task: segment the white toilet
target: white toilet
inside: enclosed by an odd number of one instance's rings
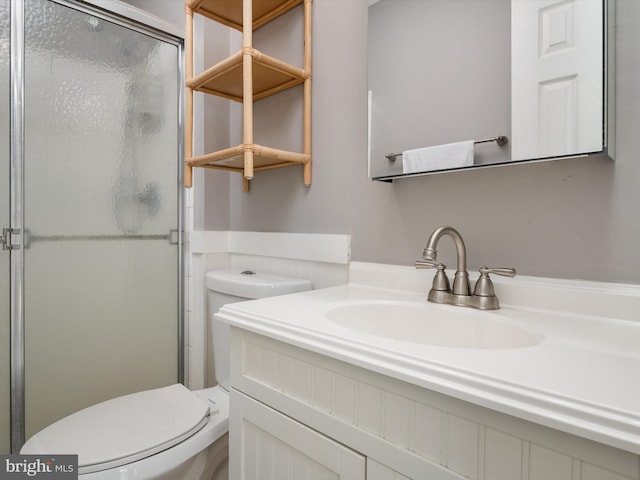
[[[223,304],[309,290],[312,284],[308,281],[249,271],[231,270],[217,270],[206,273],[205,283],[207,288],[216,379],[218,386],[193,392],[179,384],[119,397],[87,408],[62,419],[40,431],[28,440],[21,450],[21,454],[79,454],[79,477],[84,480],[179,479],[228,480],[229,354],[229,326],[214,319],[213,315]]]

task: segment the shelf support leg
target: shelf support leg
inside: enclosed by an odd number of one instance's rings
[[[193,157],[193,100],[194,95],[190,83],[193,77],[193,10],[185,4],[185,16],[186,20],[185,31],[185,78],[186,82],[185,109],[185,150],[184,154],[185,158],[184,183],[185,187],[192,187],[192,167],[185,163]]]
[[[253,178],[253,157],[254,153],[253,144],[253,80],[252,69],[253,65],[252,46],[253,18],[252,20],[252,0],[243,0],[243,142],[244,146],[243,150],[244,169],[243,178],[249,180]],[[246,147],[251,145],[251,149]]]
[[[312,22],[311,18],[312,10],[312,0],[305,0],[304,5],[304,69],[307,74],[307,77],[304,82],[303,93],[304,97],[303,124],[303,153],[311,156],[312,152],[312,145],[311,140],[312,136],[311,127],[311,93],[312,49],[311,45],[312,31]],[[304,164],[303,171],[303,181],[305,186],[310,186],[312,181],[312,160],[311,158]]]

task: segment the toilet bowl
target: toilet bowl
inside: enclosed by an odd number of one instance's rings
[[[43,429],[28,440],[21,450],[21,454],[78,454],[78,476],[83,480],[179,479],[188,480],[228,480],[229,359],[229,326],[216,320],[213,315],[224,304],[297,292],[311,289],[310,281],[239,270],[216,270],[206,274],[205,282],[208,292],[210,330],[213,342],[215,373],[218,386],[192,392],[180,384],[118,397],[87,408],[66,417]]]

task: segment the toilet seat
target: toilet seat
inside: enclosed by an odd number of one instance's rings
[[[209,416],[209,405],[181,384],[177,384],[162,388],[145,391],[109,400],[82,410],[60,420],[34,435],[23,447],[22,453],[49,451],[61,454],[79,454],[78,470],[80,474],[100,471],[124,465],[148,457],[178,444],[194,434],[207,424]]]

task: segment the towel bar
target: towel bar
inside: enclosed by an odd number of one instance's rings
[[[493,142],[496,142],[498,146],[505,146],[508,142],[508,137],[503,135],[499,136],[493,137],[487,139],[479,140],[474,141],[474,144]],[[392,153],[384,156],[391,161],[395,161],[397,157],[402,156],[402,153]]]

